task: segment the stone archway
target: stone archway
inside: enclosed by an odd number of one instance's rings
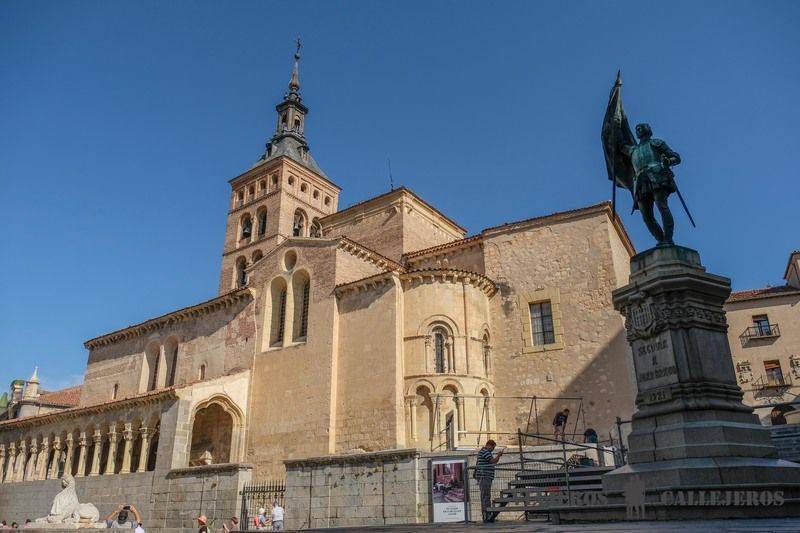
[[[219,396],[210,399],[199,405],[194,412],[188,462],[190,466],[236,462],[240,459],[241,438],[243,425],[241,412],[228,398]]]

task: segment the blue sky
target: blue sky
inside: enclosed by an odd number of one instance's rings
[[[227,180],[246,170],[259,155],[274,126],[274,106],[282,97],[290,74],[293,38],[300,33],[304,42],[301,79],[304,102],[312,109],[306,129],[314,156],[329,176],[342,187],[341,207],[388,190],[387,157],[391,158],[395,183],[408,186],[474,233],[491,225],[600,202],[610,195],[598,136],[604,108],[617,68],[623,69],[623,99],[631,122],[647,121],[684,159],[675,174],[700,228],[692,230],[674,198],[678,243],[699,249],[708,270],[731,277],[736,290],[780,283],[789,251],[798,248],[798,124],[800,120],[800,2],[184,2],[46,2],[26,0],[0,3],[0,276],[3,292],[0,307],[0,387],[40,365],[44,386],[54,388],[80,381],[87,357],[83,340],[215,296],[229,191]],[[630,199],[620,193],[620,212],[639,250],[652,242],[637,215],[629,216]]]

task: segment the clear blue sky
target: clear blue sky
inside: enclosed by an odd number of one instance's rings
[[[610,196],[599,139],[602,115],[617,67],[623,70],[625,108],[632,122],[646,121],[684,157],[676,177],[700,227],[692,231],[676,200],[677,242],[699,249],[709,270],[732,277],[735,289],[779,284],[790,249],[800,248],[798,233],[800,86],[800,2],[290,2],[45,2],[26,0],[0,3],[0,225],[1,231],[0,388],[40,364],[44,387],[60,387],[80,380],[87,358],[83,340],[215,296],[229,193],[228,180],[250,167],[274,128],[274,109],[288,82],[294,36],[303,35],[302,92],[311,112],[307,128],[313,155],[342,190],[341,207],[388,190],[386,159],[390,155],[396,184],[405,184],[474,233],[492,225],[602,201]],[[620,193],[621,212],[639,250],[652,244],[637,215],[629,216],[630,198]]]

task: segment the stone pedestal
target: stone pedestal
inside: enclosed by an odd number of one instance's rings
[[[800,493],[800,465],[777,459],[777,452],[771,442],[769,429],[761,426],[753,410],[742,403],[743,394],[736,381],[727,335],[727,326],[723,305],[730,292],[730,279],[705,272],[697,251],[677,246],[664,246],[648,250],[631,258],[630,284],[613,291],[614,306],[626,317],[627,338],[632,348],[638,391],[629,442],[629,464],[604,476],[603,487],[607,493],[621,493],[630,489],[631,483],[644,483],[650,501],[665,491],[686,490],[784,490],[794,494]],[[742,510],[730,508],[733,516]]]

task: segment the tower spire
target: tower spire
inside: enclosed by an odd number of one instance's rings
[[[302,44],[299,35],[296,41],[296,50],[294,56],[294,65],[289,84],[289,92],[286,98],[293,100],[299,100],[300,98],[299,90],[300,86],[299,79],[299,62],[301,57],[300,52]]]

